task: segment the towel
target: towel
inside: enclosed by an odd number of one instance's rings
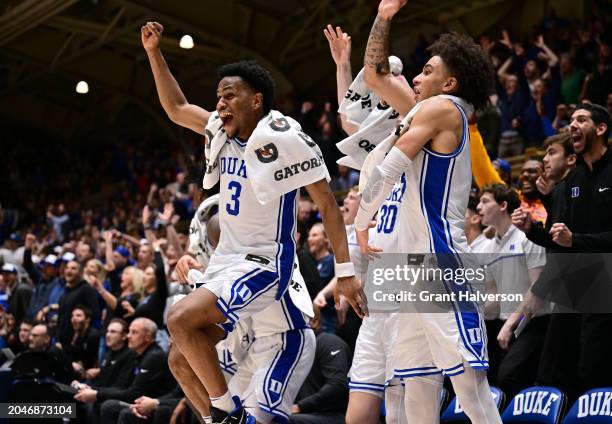
[[[319,148],[311,138],[301,130],[299,123],[277,111],[272,111],[262,118],[248,140],[245,149],[246,171],[257,198],[261,204],[265,204],[291,191],[324,179],[329,181],[330,177]],[[203,182],[203,188],[210,189],[219,181],[218,155],[228,138],[216,111],[211,117],[205,131],[206,137],[205,151],[206,163],[206,171]]]
[[[345,115],[348,122],[359,126],[359,131],[336,144],[337,148],[346,156],[339,159],[336,163],[355,169],[360,170],[367,155],[396,128],[399,114],[389,106],[383,106],[377,95],[368,88],[363,79],[364,70],[362,69],[350,86],[339,108],[339,112]],[[393,55],[389,59],[393,75],[400,75],[403,66],[401,60]]]
[[[355,125],[360,125],[380,102],[379,98],[366,84],[364,80],[364,69],[362,68],[351,84],[344,98],[339,106],[339,113],[343,114],[347,117],[347,121]],[[389,59],[391,73],[397,76],[401,74],[403,67],[401,60],[395,56],[390,56]]]

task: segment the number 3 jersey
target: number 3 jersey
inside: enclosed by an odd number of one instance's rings
[[[226,256],[236,254],[243,256],[248,254],[261,256],[272,262],[279,260],[286,255],[292,259],[295,249],[295,232],[298,194],[296,189],[262,205],[257,198],[247,172],[245,157],[246,142],[236,138],[228,139],[218,155],[218,163],[220,178],[219,209],[219,218],[221,233],[219,243],[211,260],[220,255]]]

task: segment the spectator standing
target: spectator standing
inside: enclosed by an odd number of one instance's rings
[[[581,92],[586,72],[582,69],[576,69],[572,57],[570,53],[562,53],[560,60],[560,69],[562,81],[561,91],[562,97],[562,102],[566,104],[577,104],[579,100],[579,96]]]
[[[123,246],[119,246],[113,249],[113,239],[116,235],[116,231],[104,231],[103,236],[105,243],[105,270],[107,271],[110,284],[110,290],[112,294],[117,295],[120,293],[121,280],[123,271],[129,264],[130,253],[128,249]]]
[[[98,292],[108,307],[108,318],[116,318],[132,319],[134,310],[142,297],[144,272],[133,266],[129,266],[123,270],[121,276],[119,297],[108,291],[99,279],[95,278],[91,278],[92,285]]]
[[[26,247],[18,245],[21,241],[21,236],[15,232],[11,233],[4,243],[4,247],[0,248],[0,262],[4,264],[5,263],[10,263],[20,267],[22,266],[24,248]]]
[[[78,262],[84,267],[88,261],[94,258],[95,254],[95,250],[91,244],[84,241],[80,241],[77,245],[76,250],[76,257]]]
[[[26,316],[32,295],[33,290],[29,284],[19,281],[18,270],[14,264],[6,263],[2,266],[2,276],[6,284],[7,290],[9,294],[8,299],[8,308],[10,313],[14,316],[16,321],[19,322]]]
[[[545,250],[527,239],[524,233],[512,225],[511,214],[519,205],[519,198],[514,188],[503,185],[495,185],[484,188],[477,209],[482,218],[482,225],[491,226],[496,230],[495,238],[485,241],[479,250],[489,257],[486,269],[487,283],[493,286],[492,293],[526,295],[539,276],[546,262]],[[496,309],[503,324],[496,338],[501,348],[506,352],[499,366],[496,384],[509,396],[513,396],[521,390],[535,383],[540,356],[549,318],[548,314],[540,314],[532,319],[518,339],[514,340],[513,331],[522,317],[518,311],[519,303],[506,302],[485,302],[485,315],[494,315],[489,310]]]
[[[596,281],[597,271],[592,275],[584,266],[585,256],[563,256],[557,262],[557,267],[549,273],[545,272],[532,288],[532,295],[523,304],[524,315],[530,316],[538,310],[543,299],[555,301],[559,305],[569,306],[583,313],[569,316],[553,316],[544,349],[538,377],[538,383],[562,388],[572,400],[586,390],[607,385],[612,379],[612,370],[605,366],[612,352],[612,340],[609,336],[609,331],[612,326],[612,315],[592,312],[600,301],[609,312],[610,294],[607,286],[595,291],[596,287],[588,284]],[[612,252],[612,216],[609,212],[612,208],[612,151],[606,146],[612,122],[606,109],[599,105],[584,103],[578,106],[572,115],[570,133],[574,150],[578,156],[575,168],[564,178],[563,199],[565,204],[561,215],[541,242],[560,252]],[[527,215],[523,213],[514,217],[519,224],[528,223]],[[589,303],[580,303],[586,298]]]
[[[50,304],[51,294],[59,289],[60,283],[57,277],[57,268],[59,260],[55,255],[47,255],[39,264],[40,270],[32,263],[32,250],[36,241],[36,237],[32,234],[26,234],[23,262],[24,267],[35,287],[29,306],[27,316],[34,319],[41,309]]]
[[[59,300],[58,319],[56,339],[63,347],[70,345],[74,336],[74,330],[71,323],[72,311],[76,306],[81,305],[89,309],[92,313],[92,318],[96,319],[100,317],[100,312],[97,292],[82,278],[82,270],[81,265],[75,260],[68,262],[64,271],[64,278],[66,282],[65,292]]]
[[[329,241],[322,223],[315,223],[310,229],[308,237],[308,245],[310,253],[315,259],[317,263],[317,268],[321,281],[323,287],[327,286],[329,282],[333,279],[335,271],[334,266],[334,257],[329,250]],[[336,331],[337,323],[336,311],[332,299],[329,299],[326,306],[322,310],[322,328],[324,332],[334,333]]]
[[[56,205],[50,205],[47,211],[47,218],[51,226],[52,226],[57,237],[58,242],[63,243],[66,237],[67,228],[69,224],[70,218],[66,211],[65,205],[63,203]]]
[[[519,177],[520,199],[522,209],[528,211],[528,212],[533,220],[542,224],[542,225],[546,222],[547,212],[540,198],[541,194],[537,189],[536,182],[538,178],[543,172],[543,163],[534,159],[530,159],[525,161],[521,169],[521,173]]]
[[[151,245],[147,243],[148,244],[141,244],[138,250],[136,267],[143,271],[149,266],[153,264],[154,255],[153,249]]]

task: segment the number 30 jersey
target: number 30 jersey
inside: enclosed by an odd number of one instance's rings
[[[297,189],[289,192],[280,197],[265,204],[261,204],[256,197],[248,175],[244,157],[246,142],[236,138],[229,139],[219,152],[218,161],[220,175],[219,202],[219,218],[221,234],[218,246],[213,256],[222,255],[253,255],[264,256],[271,261],[270,265],[279,267],[281,257],[290,256],[292,262],[295,249],[295,236],[297,213]]]
[[[378,210],[375,230],[375,234],[370,244],[383,249],[383,253],[403,253],[406,251],[400,250],[400,232],[398,229],[400,222],[405,222],[406,216],[405,206],[403,207],[404,196],[407,186],[405,174],[402,174],[401,178],[394,186],[391,192],[383,204]]]

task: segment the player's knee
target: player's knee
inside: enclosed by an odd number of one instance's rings
[[[354,411],[347,411],[345,418],[345,423],[348,424],[362,424],[368,422],[368,419],[367,414],[357,413]]]
[[[192,321],[189,317],[193,317],[193,313],[191,312],[188,304],[182,304],[180,302],[171,306],[168,312],[167,322],[168,330],[174,339],[179,338],[191,329],[192,325]]]
[[[345,417],[345,423],[352,424],[377,423],[380,419],[380,407],[381,401],[375,395],[371,395],[360,392],[351,392],[349,399],[349,403]]]

